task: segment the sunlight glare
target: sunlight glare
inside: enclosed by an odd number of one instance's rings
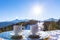
[[[32,13],[35,15],[41,15],[42,14],[42,10],[43,10],[42,6],[36,5],[32,7]]]

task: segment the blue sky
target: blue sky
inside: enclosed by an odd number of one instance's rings
[[[59,19],[60,17],[60,0],[0,0],[0,21],[8,21],[16,19],[21,19],[19,20],[24,19],[31,19],[44,20],[50,18],[54,18]],[[31,12],[33,6],[33,8],[38,5],[42,7],[41,11],[42,9],[42,13],[35,15],[35,14]]]

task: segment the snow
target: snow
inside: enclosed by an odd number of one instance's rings
[[[46,38],[49,36],[50,36],[49,40],[60,40],[60,30],[55,30],[51,31],[39,31],[37,34],[42,37],[39,39]],[[11,36],[12,34],[13,36],[13,31],[10,31],[6,32],[0,33],[0,39],[6,38],[10,38]],[[26,36],[27,38],[29,34],[30,35],[31,31],[30,33],[30,30],[25,30],[24,32],[23,30],[23,35],[24,39]]]
[[[60,38],[56,39],[59,40],[60,40]]]
[[[5,40],[2,38],[0,38],[0,40]]]

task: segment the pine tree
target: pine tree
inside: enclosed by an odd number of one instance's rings
[[[58,28],[59,30],[60,28],[60,18],[57,22]]]
[[[57,23],[59,26],[60,24],[60,18]]]
[[[49,32],[50,30],[54,30],[57,29],[58,25],[57,27],[56,22],[52,21],[51,21],[48,28]]]

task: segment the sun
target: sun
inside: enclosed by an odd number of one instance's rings
[[[35,15],[41,15],[43,11],[41,10],[43,10],[42,6],[36,5],[32,7],[32,13]]]

